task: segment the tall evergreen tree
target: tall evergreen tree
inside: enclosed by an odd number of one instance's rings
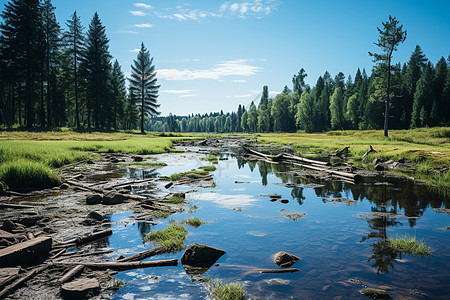
[[[73,81],[74,94],[75,102],[75,126],[80,130],[80,118],[79,83],[79,68],[81,57],[84,47],[84,36],[83,32],[84,28],[81,23],[80,19],[75,11],[69,20],[67,20],[66,24],[68,27],[68,31],[64,34],[64,39],[67,46],[67,51],[71,58],[72,73]]]
[[[35,122],[35,105],[37,101],[35,92],[36,80],[39,76],[41,68],[42,54],[41,48],[42,44],[42,21],[39,0],[13,0],[5,4],[5,8],[1,15],[3,22],[0,26],[0,42],[4,58],[9,66],[8,70],[12,71],[9,75],[14,78],[16,83],[24,88],[24,95],[25,121],[27,127],[32,127]],[[19,121],[21,117],[21,104],[19,107]]]
[[[331,125],[332,129],[340,129],[340,130],[344,129],[345,122],[344,113],[343,115],[344,109],[344,94],[342,88],[338,85],[336,85],[334,92],[330,99],[330,107]]]
[[[433,71],[431,63],[428,63],[425,67],[415,89],[413,107],[411,119],[411,128],[419,127],[423,126],[427,126],[429,121],[429,114],[431,110],[432,103],[430,103],[432,96],[432,87]]]
[[[88,123],[89,128],[93,122],[95,128],[102,128],[109,129],[113,124],[113,117],[112,106],[110,102],[110,91],[111,87],[110,78],[111,65],[110,64],[111,56],[109,52],[109,40],[106,35],[106,29],[103,25],[99,17],[98,13],[94,13],[94,15],[89,26],[89,29],[86,35],[86,43],[82,58],[82,69],[84,77],[86,81],[87,95],[86,103]]]
[[[386,82],[385,88],[386,90],[384,125],[384,136],[387,137],[388,135],[389,106],[390,99],[391,77],[391,63],[393,52],[397,50],[398,45],[406,40],[406,36],[407,34],[406,30],[403,30],[403,25],[399,25],[399,21],[395,17],[389,16],[389,20],[386,22],[382,22],[383,28],[377,28],[380,35],[379,40],[374,44],[381,48],[382,54],[373,53],[369,52],[369,55],[374,57],[374,62],[375,62],[384,66],[383,71],[384,69],[383,76],[387,77],[385,82]]]
[[[144,133],[144,119],[145,115],[156,116],[160,114],[157,110],[160,105],[157,104],[158,92],[160,85],[157,85],[157,81],[155,67],[153,64],[153,59],[150,55],[150,52],[145,47],[143,42],[141,48],[136,60],[134,60],[134,65],[131,66],[132,70],[130,81],[130,87],[131,93],[139,99],[140,103],[141,133]]]
[[[307,76],[306,72],[304,68],[301,68],[297,75],[294,75],[292,79],[293,87],[293,92],[297,92],[300,96],[304,90],[309,89],[309,85],[308,87],[304,80]]]
[[[125,77],[122,71],[118,60],[115,60],[112,69],[112,78],[111,83],[112,93],[111,97],[113,109],[113,118],[114,130],[120,128],[118,123],[124,113],[124,109],[126,96],[126,83]]]

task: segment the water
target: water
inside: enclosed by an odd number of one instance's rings
[[[391,183],[379,185],[373,180],[366,180],[360,185],[336,182],[312,185],[310,181],[289,175],[287,166],[252,162],[245,164],[237,158],[224,154],[228,160],[220,160],[214,175],[216,188],[195,188],[196,192],[187,193],[186,212],[170,216],[177,221],[190,217],[197,217],[207,223],[196,229],[188,226],[189,234],[185,244],[198,243],[208,245],[228,251],[212,268],[202,275],[193,277],[186,274],[182,266],[142,269],[120,272],[116,277],[128,282],[115,295],[115,299],[201,299],[209,297],[204,278],[220,279],[224,282],[238,281],[243,284],[247,295],[255,299],[332,299],[341,295],[346,299],[367,299],[359,293],[363,286],[349,282],[350,278],[359,278],[365,285],[384,288],[394,297],[404,296],[420,299],[446,299],[450,290],[450,231],[443,228],[450,225],[450,216],[431,209],[450,207],[449,199],[430,193],[425,187],[415,185],[411,182],[385,179]],[[109,247],[126,256],[154,247],[143,238],[150,231],[167,227],[169,220],[159,220],[163,223],[153,227],[146,223],[135,223],[128,213],[111,215],[113,234],[109,240]],[[386,246],[386,239],[405,234],[422,239],[433,248],[433,255],[426,257],[391,253]],[[157,170],[145,170],[151,174],[162,176],[193,169],[209,163],[199,160],[199,154],[186,153],[160,155],[159,160],[170,165]],[[293,267],[299,268],[300,272],[285,274],[262,274],[251,271],[259,268],[276,269],[280,268],[273,262],[273,254],[283,250],[302,258]],[[322,197],[342,197],[357,201],[356,205],[324,202]],[[393,212],[410,218],[366,217],[370,212]],[[267,194],[278,194],[290,202],[271,201]],[[159,256],[155,259],[181,258],[183,252]],[[306,215],[296,220],[287,218],[292,213],[305,213]],[[129,169],[127,177],[137,172]],[[281,183],[291,183],[290,187],[279,185]],[[193,190],[189,186],[178,189]]]

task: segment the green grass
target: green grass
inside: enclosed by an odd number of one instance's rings
[[[170,212],[162,210],[158,210],[153,213],[153,217],[156,219],[165,219],[169,217],[170,216]]]
[[[179,204],[184,202],[186,200],[182,197],[177,195],[175,195],[171,197],[163,200],[165,202],[175,204]]]
[[[221,300],[239,300],[244,299],[245,295],[244,289],[242,284],[238,283],[232,283],[224,284],[217,280],[213,281],[212,285],[213,291],[212,296],[214,299]]]
[[[162,136],[150,133],[144,135],[124,132],[114,133],[79,133],[65,128],[58,131],[42,132],[16,131],[0,131],[0,164],[2,168],[2,177],[8,180],[0,179],[13,188],[28,188],[30,180],[34,184],[43,184],[34,188],[42,188],[54,185],[55,180],[60,181],[55,174],[48,173],[48,169],[59,168],[70,163],[91,159],[90,152],[114,153],[157,154],[176,151],[171,147],[175,141],[192,138],[192,135]],[[160,162],[156,165],[151,166],[163,166]],[[17,175],[17,179],[12,178]]]
[[[169,178],[171,181],[175,181],[180,179],[182,177],[189,174],[196,174],[204,176],[208,175],[210,173],[207,171],[200,171],[192,170],[190,171],[179,173],[172,174]]]
[[[392,249],[398,252],[420,256],[427,256],[432,253],[432,249],[428,246],[427,246],[423,240],[417,240],[415,236],[413,237],[406,235],[398,237],[394,239],[390,238],[388,241]]]
[[[213,154],[209,154],[208,157],[204,158],[201,159],[207,161],[208,161],[214,164],[218,164],[218,159],[217,155]]]
[[[204,224],[204,222],[200,219],[196,217],[191,217],[189,218],[188,218],[178,222],[178,223],[187,225],[192,227],[197,228]],[[171,223],[177,223],[177,221],[173,220],[171,220]]]
[[[147,239],[158,244],[163,247],[165,252],[176,252],[181,250],[184,248],[184,244],[188,231],[181,225],[169,225],[168,227],[162,230],[153,231],[146,235]]]
[[[60,185],[62,182],[61,178],[53,172],[49,167],[37,162],[22,159],[5,163],[0,166],[0,180],[7,184],[11,188],[48,188]]]
[[[201,169],[205,171],[211,172],[216,171],[216,167],[214,166],[202,166],[198,168]]]

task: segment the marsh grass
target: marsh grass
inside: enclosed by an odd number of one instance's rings
[[[195,174],[205,176],[209,174],[209,172],[207,171],[202,171],[193,170],[189,171],[180,173],[177,173],[170,175],[169,180],[174,181],[178,180],[182,177],[189,174]]]
[[[157,162],[134,162],[130,163],[124,163],[121,165],[128,166],[132,166],[136,165],[141,166],[158,167],[163,167],[167,166],[167,163]]]
[[[153,217],[156,219],[166,219],[170,216],[170,212],[162,210],[158,210],[153,213]]]
[[[202,158],[200,159],[207,161],[208,161],[214,164],[218,164],[218,159],[217,155],[216,155],[212,153],[213,154],[209,154],[208,157]]]
[[[417,240],[415,236],[413,237],[409,236],[405,234],[404,236],[398,236],[394,239],[392,238],[388,239],[389,244],[391,248],[397,252],[405,253],[406,254],[411,254],[419,256],[426,256],[431,255],[432,251],[431,247],[427,246],[423,240]]]
[[[29,188],[47,188],[60,185],[62,182],[61,178],[57,175],[48,167],[40,163],[31,161],[23,160],[24,159],[5,163],[0,166],[0,180],[6,183],[11,188],[20,188],[24,187]]]
[[[176,252],[181,250],[184,248],[184,244],[188,231],[181,225],[174,224],[169,226],[166,228],[161,230],[153,231],[146,235],[146,238],[151,241],[157,243],[164,248],[164,251],[169,252]]]
[[[216,167],[214,166],[202,166],[200,167],[199,168],[199,169],[210,172],[216,171]]]
[[[175,195],[171,197],[163,200],[165,202],[175,204],[179,204],[184,202],[186,200],[182,197],[177,195]]]
[[[195,217],[191,217],[180,221],[170,220],[170,223],[176,224],[176,223],[180,224],[184,224],[195,228],[199,228],[200,226],[204,224],[204,222],[199,218]]]
[[[244,289],[242,284],[238,283],[232,283],[224,284],[218,280],[213,280],[209,282],[211,282],[211,286],[213,291],[212,295],[213,299],[222,300],[239,300],[244,299],[245,295]]]

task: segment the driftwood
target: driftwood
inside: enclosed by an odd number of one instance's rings
[[[90,190],[95,192],[102,193],[106,194],[106,193],[110,192],[110,191],[102,189],[91,187],[81,183],[75,181],[69,180],[68,180],[65,182],[71,185],[79,187]],[[142,196],[125,194],[121,193],[115,193],[126,198],[136,200],[146,200],[147,198]]]
[[[170,260],[148,261],[143,261],[121,262],[110,262],[88,263],[81,262],[73,263],[63,263],[57,262],[53,264],[58,265],[82,265],[94,269],[98,269],[102,270],[106,269],[117,270],[127,270],[132,269],[152,267],[173,266],[178,266],[178,259],[168,259]]]
[[[291,273],[300,271],[299,269],[295,268],[287,268],[283,269],[257,269],[254,271],[261,273]]]
[[[11,284],[5,287],[0,293],[0,298],[4,297],[17,288],[22,284],[38,274],[50,266],[46,265],[45,265],[31,271],[24,276],[18,279]]]
[[[107,188],[115,189],[119,187],[125,187],[123,186],[138,184],[148,182],[155,181],[155,178],[152,178],[150,179],[139,180],[131,181],[124,183],[118,184],[110,186]]]
[[[15,209],[31,209],[35,208],[34,206],[24,205],[14,204],[4,203],[0,203],[0,209],[4,209],[8,208]],[[18,194],[21,195],[23,194]],[[11,193],[10,191],[9,193]]]
[[[376,149],[375,151],[371,145],[369,145],[370,147],[371,148],[368,150],[363,154],[362,158],[366,157],[368,155],[373,152],[377,152]]]
[[[330,164],[326,162],[317,161],[303,158],[289,154],[285,153],[280,154],[276,156],[269,155],[258,152],[247,147],[243,147],[245,151],[253,155],[257,156],[261,158],[265,161],[270,160],[275,160],[279,162],[283,162],[288,163],[305,168],[311,169],[312,170],[324,172],[346,178],[350,178],[355,182],[359,182],[363,179],[360,175],[352,173],[334,170],[327,168]]]
[[[51,255],[50,259],[54,259],[60,256],[64,253],[66,252],[67,248],[64,248],[62,249],[52,256]]]
[[[158,247],[153,249],[141,252],[135,255],[117,260],[119,262],[123,262],[140,261],[146,258],[163,253],[164,249],[163,247]]]
[[[80,245],[108,236],[112,234],[112,230],[105,230],[103,231],[95,232],[91,234],[84,236],[80,236],[76,238],[60,243],[60,244],[64,245],[71,244],[75,243],[76,245]]]
[[[52,248],[52,238],[48,237],[39,237],[37,238],[20,243],[1,249],[0,250],[0,266],[14,266],[34,263],[47,256]]]
[[[83,271],[84,267],[84,265],[77,265],[74,267],[62,277],[58,280],[58,281],[59,284],[63,284],[68,281],[69,281],[75,277]]]
[[[348,151],[349,147],[347,146],[333,154],[334,155],[340,157],[345,154],[349,152]]]

